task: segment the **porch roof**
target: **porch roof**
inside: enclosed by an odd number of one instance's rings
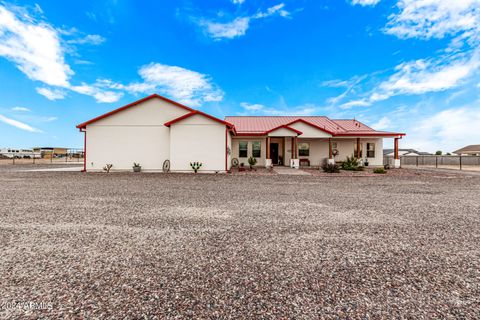
[[[378,136],[389,137],[404,136],[404,133],[387,132],[383,131],[377,131],[362,123],[354,119],[331,119],[325,116],[226,116],[225,121],[234,125],[236,130],[239,135],[264,135],[278,128],[287,126],[299,121],[306,123],[318,129],[322,130],[335,136]]]

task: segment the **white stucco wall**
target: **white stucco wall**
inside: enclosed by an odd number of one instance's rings
[[[286,128],[280,128],[268,133],[268,136],[273,137],[286,137],[297,136],[297,133],[293,131]]]
[[[319,129],[300,121],[290,125],[290,127],[299,131],[302,132],[301,138],[327,138],[331,137],[331,135]]]
[[[310,156],[299,156],[299,159],[310,159],[310,166],[318,166],[322,164],[324,159],[328,159],[329,148],[328,143],[328,139],[299,138],[297,143],[306,142],[310,144]],[[366,143],[375,143],[375,158],[368,158],[369,165],[375,166],[379,166],[383,165],[383,138],[362,138],[360,141],[363,150],[362,159],[366,159]],[[339,154],[335,158],[336,161],[344,161],[346,157],[354,154],[354,149],[356,145],[356,138],[332,138],[332,144],[336,143]]]
[[[134,161],[141,164],[143,170],[161,170],[164,160],[169,159],[170,153],[170,128],[164,126],[164,123],[188,113],[189,111],[158,98],[154,98],[87,125],[86,167],[87,171],[100,170],[108,163],[113,164],[112,170],[131,170]]]
[[[196,115],[175,123],[170,126],[170,153],[171,171],[192,172],[189,162],[200,162],[203,164],[199,172],[225,172],[226,148],[226,126],[223,124],[200,115]]]
[[[253,156],[252,155],[252,142],[257,141],[261,141],[261,157],[257,157],[257,166],[265,166],[266,150],[266,137],[242,137],[234,136],[232,139],[232,158],[237,158],[240,163],[244,163],[248,167],[248,157]],[[239,157],[239,141],[244,141],[248,142],[248,156],[246,157]]]

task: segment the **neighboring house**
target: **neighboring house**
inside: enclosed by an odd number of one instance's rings
[[[455,151],[452,153],[459,155],[469,155],[480,156],[480,145],[470,145]]]
[[[66,156],[68,152],[68,148],[58,147],[34,147],[33,149],[35,153],[40,153],[42,158],[62,157]]]
[[[0,157],[3,158],[40,158],[40,153],[34,152],[34,150],[30,149],[26,149],[6,148],[0,148]]]
[[[84,171],[101,170],[107,164],[113,164],[113,170],[130,170],[134,162],[139,163],[144,170],[161,170],[166,159],[170,161],[170,171],[191,172],[190,162],[202,162],[201,172],[224,172],[230,170],[234,157],[247,166],[250,155],[258,159],[257,165],[267,166],[278,164],[298,167],[299,163],[317,166],[325,159],[330,162],[341,161],[353,154],[368,160],[370,165],[383,165],[383,138],[394,138],[397,149],[399,139],[406,134],[378,131],[374,130],[356,120],[332,120],[324,116],[313,117],[227,117],[224,121],[161,96],[154,94],[76,126],[85,134],[85,144]],[[399,166],[398,154],[395,163]]]
[[[425,152],[420,152],[414,149],[399,149],[399,156],[417,156],[432,155],[431,153]],[[384,149],[383,152],[384,156],[394,156],[394,149]]]

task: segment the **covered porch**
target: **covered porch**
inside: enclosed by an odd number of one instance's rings
[[[305,138],[300,135],[289,135],[279,136],[275,135],[259,136],[237,136],[233,138],[232,149],[232,157],[238,159],[240,163],[248,164],[248,157],[255,157],[257,160],[257,165],[266,167],[275,166],[284,166],[296,168],[305,167],[319,167],[325,162],[331,163],[342,162],[349,156],[355,156],[363,161],[367,161],[370,166],[383,166],[383,137],[337,137]],[[398,151],[400,137],[394,137],[395,160],[394,167],[400,167]]]

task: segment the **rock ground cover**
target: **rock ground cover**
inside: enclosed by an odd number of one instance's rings
[[[0,317],[11,318],[159,318],[254,318],[417,318],[458,318],[472,319],[480,317],[480,200],[480,177],[409,170],[402,174],[377,177],[324,177],[320,176],[161,174],[51,172],[27,172],[0,168],[0,275]],[[19,302],[51,303],[51,308],[38,310],[11,306]]]

